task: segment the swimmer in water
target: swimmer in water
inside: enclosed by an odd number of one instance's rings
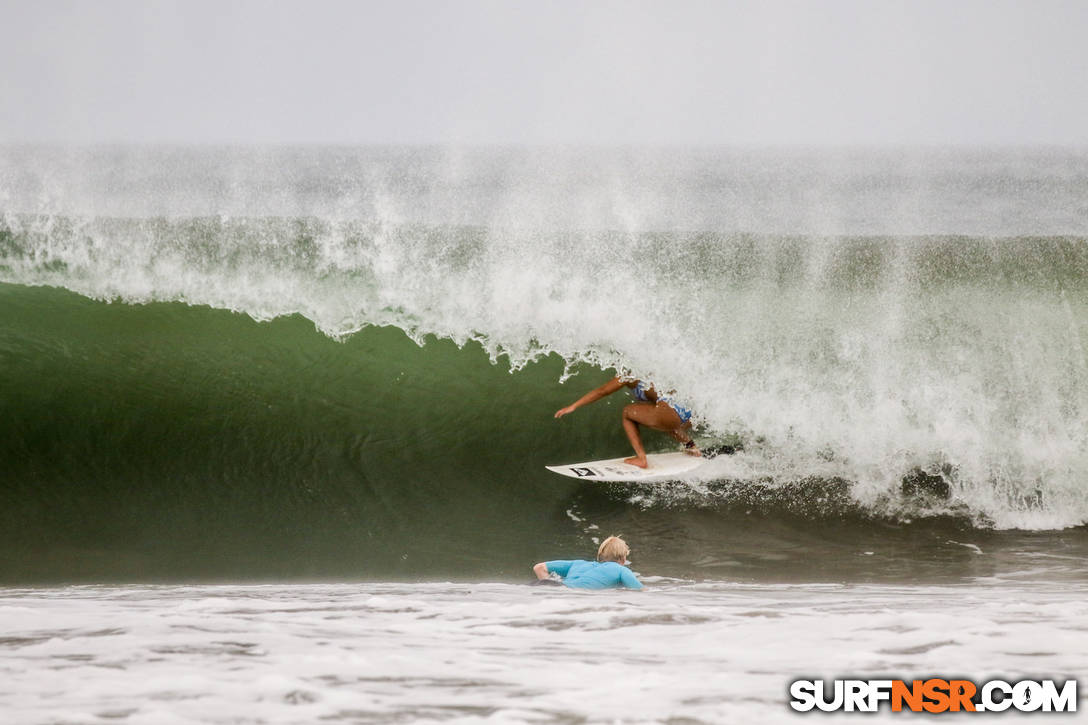
[[[684,446],[685,452],[695,456],[702,456],[690,435],[692,412],[669,400],[668,396],[660,396],[651,386],[633,378],[617,376],[580,398],[572,404],[557,411],[553,417],[559,418],[571,413],[578,408],[601,399],[625,387],[630,388],[636,401],[624,407],[622,414],[622,424],[636,455],[623,462],[643,468],[649,467],[640,434],[640,425],[667,433]]]
[[[533,570],[537,577],[537,583],[560,583],[570,588],[589,589],[623,588],[639,590],[644,587],[629,568],[630,562],[626,560],[631,551],[625,541],[617,536],[610,536],[601,543],[598,552],[596,562],[581,560],[554,560],[535,564]],[[553,574],[562,578],[558,581],[551,578]]]

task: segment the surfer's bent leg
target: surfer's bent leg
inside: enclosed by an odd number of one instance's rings
[[[645,468],[649,465],[640,435],[639,426],[644,425],[654,429],[669,433],[676,437],[683,424],[675,410],[663,402],[653,403],[633,403],[624,407],[622,418],[624,429],[635,453],[635,457],[627,459],[623,462]]]
[[[701,451],[696,447],[690,432],[692,425],[690,420],[683,423],[678,427],[668,431],[669,435],[675,440],[684,446],[684,451],[690,455],[697,456],[702,456]]]

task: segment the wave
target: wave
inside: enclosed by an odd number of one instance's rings
[[[981,527],[1056,529],[1088,522],[1088,243],[1082,237],[848,237],[846,238],[681,232],[544,231],[285,217],[150,218],[6,215],[0,228],[0,279],[9,284],[5,295],[14,302],[34,286],[62,287],[93,299],[127,304],[182,303],[243,313],[261,322],[296,316],[308,318],[328,339],[343,340],[366,328],[396,327],[418,343],[430,337],[482,345],[492,363],[519,372],[539,361],[562,360],[560,370],[534,381],[532,396],[573,399],[605,373],[579,376],[571,386],[556,388],[578,370],[627,370],[672,390],[695,411],[703,439],[738,441],[745,453],[715,464],[712,475],[730,481],[777,481],[783,484],[812,478],[849,481],[849,501],[874,516],[910,518],[920,514],[910,480],[929,481],[922,514],[967,516]],[[456,378],[431,402],[411,401],[458,421],[457,435],[487,440],[532,440],[555,435],[548,417],[491,424],[494,391],[463,392]],[[34,329],[18,313],[19,304],[8,303],[8,352],[30,365]],[[581,440],[556,458],[583,458],[591,449],[608,456],[624,452],[614,434],[611,449]],[[100,323],[125,328],[160,313],[154,305],[126,318],[129,322],[95,323],[84,344],[100,347]],[[235,375],[260,377],[255,349],[225,357],[238,363]],[[45,333],[53,350],[73,348],[71,324]],[[399,357],[369,345],[363,355],[383,368],[397,369]],[[297,370],[321,368],[297,361],[289,383],[276,394],[313,388]],[[200,315],[167,307],[181,330]],[[84,379],[77,369],[52,371],[58,381]],[[223,392],[195,387],[183,395],[212,396]],[[172,346],[177,359],[193,356],[186,346]],[[27,379],[28,389],[49,389],[43,380]]]
[[[660,542],[693,568],[768,565],[776,576],[808,576],[815,557],[833,580],[859,550],[899,548],[904,572],[926,561],[959,561],[996,536],[1085,526],[1088,505],[1088,155],[1063,150],[810,152],[695,149],[3,149],[0,170],[0,578],[22,580],[53,570],[71,577],[222,575],[474,575],[540,558],[539,541],[589,543],[604,527]],[[617,396],[556,422],[550,414],[621,369],[652,381],[694,411],[700,442],[737,451],[711,460],[695,481],[643,489],[597,488],[554,480],[542,465],[625,453]],[[947,540],[955,553],[925,547]],[[651,450],[671,444],[650,434]]]

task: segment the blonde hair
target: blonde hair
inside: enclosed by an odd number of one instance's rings
[[[608,537],[600,544],[597,555],[597,561],[602,562],[607,562],[614,561],[622,564],[630,552],[629,548],[625,541],[621,538],[613,535]]]

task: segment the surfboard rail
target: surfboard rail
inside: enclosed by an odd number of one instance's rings
[[[702,466],[706,459],[681,452],[647,454],[649,467],[645,469],[623,462],[624,458],[619,458],[579,463],[545,466],[549,471],[571,478],[599,482],[645,482],[667,480],[676,480]]]

